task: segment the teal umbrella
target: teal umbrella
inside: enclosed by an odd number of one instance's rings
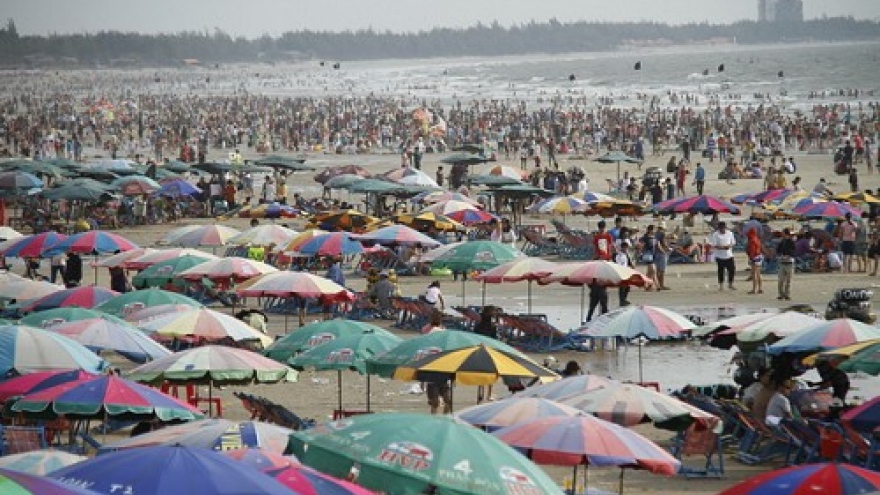
[[[70,307],[60,307],[32,313],[20,319],[19,324],[40,328],[47,328],[61,324],[76,321],[88,319],[108,317],[109,315],[100,311],[72,306]],[[109,317],[120,322],[125,323],[125,321],[111,316]]]
[[[254,163],[259,166],[267,166],[275,168],[281,168],[293,171],[312,171],[316,168],[305,164],[305,159],[301,158],[285,157],[276,155],[272,155],[255,161]]]
[[[522,182],[516,179],[500,175],[479,175],[469,179],[469,182],[473,185],[482,185],[494,187],[523,184]]]
[[[441,159],[441,162],[454,165],[456,164],[473,165],[489,162],[489,159],[480,155],[472,153],[455,153]]]
[[[612,151],[601,156],[595,160],[601,163],[617,163],[617,179],[620,180],[620,162],[633,163],[641,163],[641,160],[630,156],[620,151]]]
[[[362,333],[344,335],[324,343],[291,358],[287,361],[293,368],[298,369],[312,368],[319,371],[326,370],[337,370],[338,406],[342,412],[342,371],[347,369],[366,375],[366,360],[389,350],[401,343],[402,339],[385,331],[377,332],[368,330]],[[366,409],[370,412],[370,377],[367,373],[366,402]]]
[[[172,304],[182,304],[200,308],[202,304],[195,300],[184,295],[155,288],[150,289],[138,290],[119,295],[94,308],[92,308],[115,316],[122,317],[145,308],[159,305]]]
[[[336,477],[345,478],[357,464],[358,471],[357,482],[365,487],[390,493],[412,495],[424,493],[436,493],[446,495],[498,495],[523,494],[562,495],[563,491],[547,474],[524,456],[495,437],[454,418],[413,413],[384,413],[357,416],[291,434],[287,452],[295,454],[302,463]]]
[[[433,260],[432,266],[440,268],[448,268],[455,272],[465,273],[475,270],[483,271],[491,269],[523,255],[520,251],[513,247],[494,241],[472,241],[462,243],[445,252]],[[465,301],[465,277],[462,277],[462,305]]]
[[[296,355],[340,337],[348,335],[371,332],[381,334],[394,335],[380,327],[368,323],[339,318],[316,322],[304,326],[276,341],[263,351],[263,355],[281,362],[286,362]]]
[[[132,280],[132,284],[135,288],[140,289],[151,287],[160,287],[173,282],[176,287],[184,287],[184,280],[176,275],[188,269],[192,268],[212,259],[213,258],[204,257],[193,255],[186,255],[154,264],[137,274]]]

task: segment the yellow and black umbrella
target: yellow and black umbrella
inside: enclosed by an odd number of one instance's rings
[[[836,348],[837,349],[827,350],[808,356],[802,360],[803,364],[811,367],[816,365],[819,360],[826,359],[831,359],[844,360],[868,347],[875,345],[880,344],[880,340],[870,340],[859,342]]]
[[[330,231],[334,231],[340,229],[346,231],[362,230],[367,225],[376,221],[376,218],[365,214],[356,210],[346,210],[344,211],[336,211],[319,213],[313,216],[311,220],[312,224],[319,228]]]
[[[413,361],[403,366],[398,367],[393,376],[394,379],[403,380],[438,381],[447,380],[466,385],[492,385],[501,377],[526,378],[536,378],[542,381],[552,381],[558,379],[558,375],[523,356],[519,356],[486,346],[480,345],[446,351]]]
[[[598,215],[603,217],[626,216],[640,216],[645,214],[645,205],[625,199],[617,199],[610,201],[600,201],[595,203],[591,203],[584,212],[588,215]]]
[[[444,215],[431,212],[425,212],[413,214],[402,214],[393,218],[397,223],[405,225],[417,230],[422,231],[432,228],[439,231],[463,231],[467,228],[460,223]]]
[[[880,198],[864,192],[851,192],[847,193],[841,193],[836,195],[831,199],[845,201],[851,204],[860,204],[864,203],[871,204],[880,204]]]

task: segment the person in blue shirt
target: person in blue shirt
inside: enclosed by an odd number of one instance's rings
[[[704,169],[698,161],[694,173],[694,182],[698,195],[703,195],[704,188],[705,182],[705,167]]]
[[[345,277],[341,265],[342,260],[341,257],[335,257],[325,276],[328,279],[336,283],[341,286],[345,287]]]

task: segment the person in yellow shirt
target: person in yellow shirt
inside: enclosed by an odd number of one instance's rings
[[[773,179],[773,189],[785,189],[787,185],[786,179],[784,175],[784,170],[781,169],[777,170],[774,178]]]
[[[282,174],[277,182],[276,191],[276,201],[283,205],[287,205],[287,195],[288,191],[287,184],[287,176],[284,174]]]

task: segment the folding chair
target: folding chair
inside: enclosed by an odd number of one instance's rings
[[[679,433],[675,440],[672,453],[681,463],[678,474],[689,478],[720,478],[724,476],[724,463],[722,442],[720,436],[712,430],[704,428],[697,428],[697,425],[692,425],[686,430]],[[705,463],[699,467],[693,467],[685,464],[685,457],[704,455]]]
[[[0,434],[2,434],[2,445],[0,448],[2,455],[9,455],[40,450],[46,449],[48,445],[46,440],[45,427],[3,426],[0,429]]]

